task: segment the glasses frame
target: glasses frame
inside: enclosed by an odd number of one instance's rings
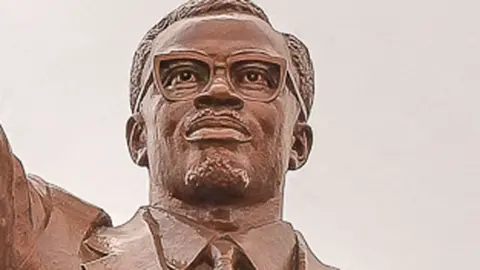
[[[245,100],[256,101],[267,103],[271,102],[277,98],[279,94],[285,87],[288,79],[293,88],[292,90],[299,103],[303,117],[307,120],[307,112],[305,103],[302,98],[301,94],[297,85],[293,78],[289,63],[285,58],[271,55],[259,50],[244,50],[240,52],[229,55],[225,61],[216,61],[211,57],[200,51],[188,50],[179,50],[165,53],[155,54],[153,61],[153,67],[147,79],[138,96],[134,111],[139,111],[141,103],[149,88],[153,83],[166,100],[172,102],[185,101],[190,100],[210,87],[213,82],[216,75],[215,71],[220,68],[225,70],[227,82],[232,90]],[[169,96],[161,83],[161,76],[160,63],[163,61],[173,60],[175,59],[193,59],[207,64],[209,68],[209,80],[202,90],[193,94],[178,98]],[[277,89],[274,94],[267,98],[260,98],[247,96],[236,90],[231,77],[230,70],[232,64],[250,59],[257,61],[262,61],[277,64],[280,68],[280,76]]]

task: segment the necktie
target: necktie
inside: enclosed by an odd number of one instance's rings
[[[210,254],[214,264],[213,270],[235,270],[238,249],[234,243],[226,239],[219,239],[214,241],[210,245]]]

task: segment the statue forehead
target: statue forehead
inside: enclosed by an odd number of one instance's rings
[[[288,47],[282,34],[276,31],[264,21],[254,16],[239,14],[224,14],[220,15],[213,15],[190,18],[179,21],[170,26],[155,39],[152,48],[153,54],[162,53],[177,49],[191,49],[204,51],[205,53],[221,57],[243,49],[259,49],[274,55],[288,57]]]

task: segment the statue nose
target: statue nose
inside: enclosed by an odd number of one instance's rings
[[[233,92],[230,86],[225,79],[216,77],[213,81],[209,87],[204,91],[196,96],[194,103],[197,109],[202,109],[210,107],[226,107],[232,109],[238,110],[243,109],[244,103],[243,99]]]

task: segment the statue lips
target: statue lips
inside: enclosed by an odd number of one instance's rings
[[[206,117],[203,117],[192,122],[188,127],[186,134],[186,139],[191,142],[207,140],[218,140],[231,141],[241,143],[245,143],[251,140],[251,134],[244,124],[237,120],[231,117],[225,116],[210,116]]]

